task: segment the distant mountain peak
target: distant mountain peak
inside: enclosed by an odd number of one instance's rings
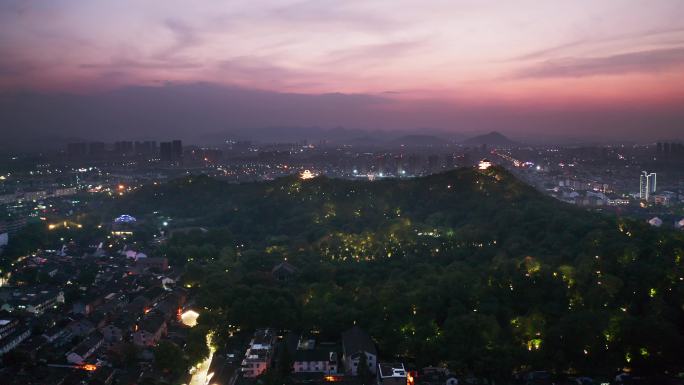
[[[431,145],[442,145],[445,143],[445,139],[437,136],[425,134],[408,134],[397,138],[393,140],[394,143],[408,145],[416,145],[420,146]]]
[[[462,142],[463,144],[476,145],[481,145],[506,146],[514,146],[519,144],[502,134],[496,131],[493,131],[486,134],[479,135],[468,139]]]

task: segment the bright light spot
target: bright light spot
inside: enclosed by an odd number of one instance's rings
[[[317,176],[313,173],[309,170],[304,170],[300,175],[300,179],[305,180],[311,179]]]
[[[181,322],[185,325],[191,327],[193,327],[197,325],[197,318],[199,317],[199,313],[196,312],[192,310],[187,310],[187,311],[181,314]]]
[[[542,343],[542,340],[538,338],[534,339],[528,340],[527,347],[529,351],[534,350],[539,350]]]

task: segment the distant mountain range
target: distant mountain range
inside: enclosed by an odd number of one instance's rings
[[[395,139],[391,142],[394,144],[397,144],[409,146],[436,146],[443,145],[449,141],[444,138],[433,135],[426,135],[414,134],[412,135],[405,135]]]
[[[479,145],[502,146],[516,146],[520,144],[510,139],[502,134],[498,132],[491,132],[489,133],[472,137],[462,142],[463,144],[468,145]]]

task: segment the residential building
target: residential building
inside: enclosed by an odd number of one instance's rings
[[[64,296],[62,291],[54,289],[48,289],[39,291],[27,290],[18,290],[11,293],[11,297],[4,302],[0,309],[11,312],[18,311],[31,313],[36,316],[42,315],[48,308],[55,308],[60,304],[64,303]]]
[[[407,385],[407,372],[402,363],[379,363],[377,367],[377,385]]]
[[[273,329],[261,329],[256,331],[245,354],[245,356],[241,364],[242,371],[244,378],[253,378],[257,377],[266,371],[270,365],[275,341],[275,335]]]
[[[640,199],[648,201],[652,194],[656,192],[657,185],[656,182],[656,173],[649,173],[643,170],[640,179]]]
[[[147,257],[143,258],[136,258],[136,265],[142,269],[151,269],[157,271],[164,271],[168,270],[168,259],[163,257]]]
[[[22,342],[28,338],[31,334],[31,330],[29,327],[21,325],[16,325],[7,331],[10,331],[3,335],[0,339],[0,356],[4,355],[18,346]],[[0,328],[8,325],[9,320],[0,320]]]
[[[355,376],[358,375],[358,367],[360,360],[361,354],[365,354],[368,367],[370,372],[376,374],[377,352],[375,345],[367,333],[357,326],[351,329],[346,331],[342,335],[342,357],[347,374]]]
[[[95,330],[95,325],[87,319],[83,318],[84,319],[77,320],[68,325],[68,329],[71,335],[78,336],[82,336],[80,337],[87,336]]]
[[[163,316],[163,315],[153,312],[145,317],[136,328],[133,334],[133,342],[139,346],[154,346],[161,338],[167,334],[167,324]]]
[[[81,364],[96,351],[101,347],[104,341],[101,335],[95,333],[88,338],[80,343],[71,351],[66,354],[67,361],[73,364]]]
[[[170,142],[160,142],[159,146],[160,150],[160,158],[162,161],[173,162],[177,162],[182,160],[183,151],[182,142],[179,140],[174,140]]]
[[[5,317],[0,316],[0,339],[2,339],[8,335],[14,332],[14,331],[19,324],[19,320],[15,318]]]
[[[297,346],[293,359],[293,371],[296,373],[313,373],[336,374],[338,370],[338,361],[337,344],[323,343],[317,345],[315,339],[302,335],[299,340]]]
[[[286,261],[284,261],[273,267],[271,274],[274,279],[281,282],[287,282],[295,276],[297,269]]]

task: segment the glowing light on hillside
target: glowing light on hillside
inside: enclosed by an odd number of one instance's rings
[[[482,159],[478,164],[478,169],[481,170],[485,170],[489,169],[492,165],[492,163],[490,160],[486,159]]]
[[[308,170],[304,170],[301,174],[300,172],[300,179],[305,180],[312,179],[316,177],[316,174],[307,169]]]
[[[181,322],[185,325],[191,327],[193,327],[197,325],[197,318],[199,317],[199,313],[196,312],[192,310],[187,310],[187,311],[181,314]]]
[[[527,347],[528,351],[537,350],[539,350],[541,346],[542,342],[542,339],[538,338],[534,338],[536,339],[532,339],[527,342]]]

